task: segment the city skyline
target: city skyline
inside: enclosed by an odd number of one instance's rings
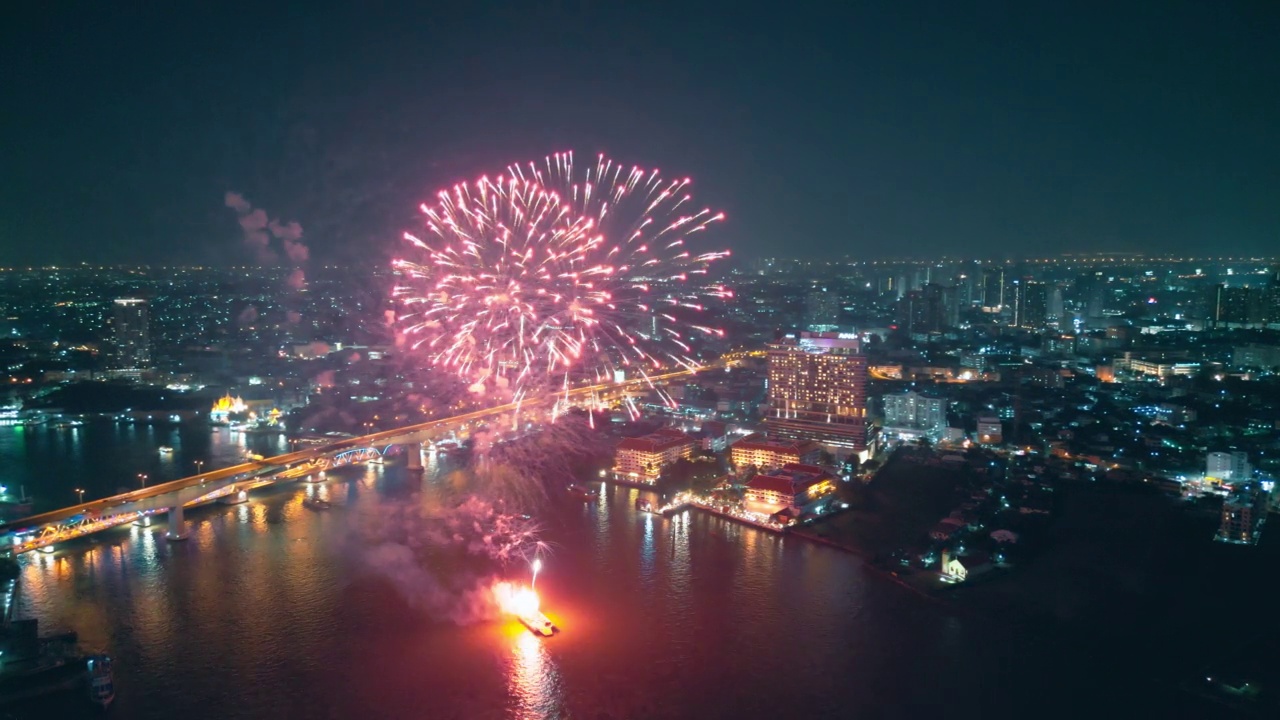
[[[0,203],[0,717],[159,717],[770,718],[925,717],[957,711],[994,718],[1142,710],[1181,718],[1280,717],[1279,627],[1229,611],[1268,606],[1275,594],[1265,569],[1280,559],[1280,142],[1279,3],[1252,0],[1115,3],[710,5],[540,0],[389,8],[366,4],[29,7],[12,14],[0,50],[5,172]]]
[[[1275,708],[1273,693],[1241,698],[1236,688],[1269,676],[1265,663],[1246,662],[1231,676],[1221,653],[1269,647],[1266,636],[1221,640],[1227,618],[1185,626],[1186,607],[1208,607],[1219,597],[1265,603],[1267,578],[1249,570],[1273,562],[1280,535],[1266,529],[1280,466],[1280,274],[1273,263],[1132,262],[1088,265],[871,264],[826,272],[816,263],[748,263],[729,272],[734,301],[712,311],[726,330],[690,346],[703,367],[666,374],[573,380],[548,395],[479,392],[374,321],[389,298],[369,290],[363,268],[315,269],[305,294],[283,281],[290,269],[74,269],[0,272],[1,458],[8,469],[0,496],[1,567],[21,576],[13,628],[65,627],[107,640],[120,680],[120,712],[143,706],[204,716],[278,716],[278,702],[191,691],[191,661],[209,663],[210,687],[225,687],[239,672],[223,660],[242,652],[268,668],[272,695],[311,703],[310,680],[290,678],[300,659],[328,667],[355,653],[396,660],[415,696],[447,708],[473,699],[410,660],[440,637],[466,638],[440,655],[454,663],[494,656],[484,638],[537,651],[558,676],[500,663],[468,672],[496,686],[484,695],[496,711],[532,692],[565,709],[600,707],[592,653],[638,642],[636,655],[689,647],[685,629],[627,639],[625,628],[711,627],[708,647],[763,648],[775,628],[751,622],[755,638],[714,618],[796,607],[808,636],[837,638],[815,677],[837,688],[872,659],[903,663],[893,674],[914,683],[931,637],[955,647],[957,626],[971,633],[938,675],[972,670],[973,707],[1003,718],[991,696],[1029,712],[1068,687],[1092,687],[1097,643],[1137,632],[1113,657],[1117,668],[1149,667],[1150,674],[1125,685],[1149,708],[1155,699],[1188,716],[1225,717],[1204,706]],[[244,584],[227,582],[226,556],[246,559],[231,575],[271,579],[252,615],[294,643],[274,659],[215,619],[177,662],[157,660],[165,635],[209,607],[243,608]],[[302,608],[309,614],[368,612],[416,635],[404,648],[356,632],[335,647],[329,625],[295,624],[299,602],[274,590],[310,577],[321,568]],[[356,694],[387,673],[354,679],[345,669],[321,703],[345,718],[381,715],[385,700]],[[906,601],[923,604],[885,635],[884,651],[847,643],[864,632],[832,624],[832,618],[864,618],[884,629]],[[743,708],[740,718],[785,716],[795,695],[780,687],[761,695],[778,709]],[[138,643],[118,634],[157,591],[173,602],[144,618]],[[469,559],[438,576],[478,590],[442,590],[422,577],[462,551]],[[699,677],[671,708],[721,701]],[[717,567],[727,585],[688,592],[687,577],[707,578]],[[1024,627],[1039,628],[1026,647],[991,641],[993,631],[1024,637]],[[820,691],[834,709],[816,717],[847,717],[847,695]],[[745,581],[771,592],[762,602],[730,589]],[[1082,702],[1115,702],[1110,687],[1077,695]],[[24,644],[0,631],[6,662]],[[676,655],[683,677],[706,663]],[[883,707],[883,689],[867,688],[868,707]],[[911,638],[924,618],[947,623]],[[815,646],[793,643],[797,667]],[[372,520],[357,540],[330,542]],[[977,648],[992,648],[992,660],[974,664]],[[187,581],[195,568],[214,568],[205,580]],[[937,697],[954,704],[955,689],[944,684]],[[1142,628],[1123,608],[1144,607]],[[757,662],[735,672],[752,682]],[[596,581],[617,592],[603,603]],[[619,672],[646,665],[617,659]],[[496,542],[467,539],[467,527]]]
[[[525,11],[442,10],[391,17],[314,7],[304,17],[266,9],[149,10],[127,15],[109,9],[47,10],[4,46],[9,66],[27,68],[6,80],[4,93],[15,108],[3,121],[13,164],[0,208],[0,265],[50,265],[80,262],[192,264],[251,260],[221,199],[238,192],[282,221],[300,222],[317,263],[392,255],[401,232],[417,223],[416,206],[442,186],[559,150],[598,153],[694,179],[699,198],[728,212],[720,238],[743,258],[788,254],[806,258],[962,254],[991,257],[1097,251],[1260,254],[1273,245],[1280,222],[1274,203],[1278,147],[1266,133],[1280,116],[1274,92],[1280,69],[1267,44],[1280,18],[1273,5],[1242,3],[1222,7],[1173,2],[1156,14],[1102,5],[972,12],[940,5],[915,16],[893,9],[757,16],[743,9],[729,17],[694,7],[674,16],[633,9],[545,5]],[[272,42],[258,42],[255,28],[272,28]]]

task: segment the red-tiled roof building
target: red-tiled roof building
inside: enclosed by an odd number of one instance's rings
[[[757,474],[749,480],[746,489],[746,498],[748,502],[779,508],[791,508],[806,510],[831,495],[836,489],[835,480],[831,474],[819,467],[805,464],[791,463],[768,473]]]
[[[654,484],[660,476],[663,468],[681,458],[689,458],[695,443],[693,439],[678,430],[664,428],[646,436],[624,439],[618,445],[615,452],[615,463],[613,469],[615,479],[630,482]]]

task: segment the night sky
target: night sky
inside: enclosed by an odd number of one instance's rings
[[[316,261],[387,257],[416,222],[418,202],[445,185],[568,148],[693,177],[698,201],[727,211],[730,219],[706,239],[744,256],[866,257],[952,255],[999,257],[1105,250],[1280,254],[1280,2],[1161,2],[879,3],[880,9],[848,9],[834,3],[652,3],[558,2],[511,10],[474,2],[409,13],[324,8],[322,3],[298,3],[294,12],[220,2],[204,10],[125,10],[124,5],[195,5],[191,3],[46,3],[71,8],[10,10],[0,31],[1,92],[0,265],[89,262],[222,263],[251,260],[224,194],[235,190],[279,220],[300,222]]]

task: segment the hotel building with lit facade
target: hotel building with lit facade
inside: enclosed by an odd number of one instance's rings
[[[748,482],[745,489],[745,497],[749,508],[753,505],[774,512],[787,509],[804,512],[815,509],[834,494],[836,486],[834,477],[824,469],[812,465],[792,463],[768,472],[755,475]]]
[[[789,337],[768,346],[768,411],[766,425],[771,437],[780,439],[813,440],[838,452],[862,452],[866,446],[867,358],[860,352],[860,343],[854,336],[832,333],[801,333],[798,338]]]
[[[770,440],[758,435],[752,435],[735,442],[730,449],[730,459],[733,466],[739,469],[753,466],[761,470],[768,470],[790,464],[812,464],[818,462],[821,454],[821,446],[812,441],[796,440]]]
[[[623,439],[616,448],[613,475],[615,480],[633,483],[651,485],[656,483],[665,467],[681,458],[689,459],[696,443],[694,439],[679,430],[663,429],[646,436]]]

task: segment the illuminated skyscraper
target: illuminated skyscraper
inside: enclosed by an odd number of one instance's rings
[[[117,298],[113,304],[113,340],[116,362],[119,368],[136,369],[151,367],[151,357],[149,337],[149,316],[147,300],[139,298]]]
[[[992,313],[999,313],[1005,304],[1005,273],[1003,268],[988,268],[983,271],[983,288],[982,307],[985,312]]]
[[[928,283],[921,289],[907,292],[898,301],[895,316],[896,324],[911,333],[937,333],[958,325],[958,307],[955,288],[935,283]]]
[[[765,423],[773,437],[785,439],[812,440],[836,448],[860,451],[865,448],[867,363],[857,340],[832,333],[801,333],[800,339],[790,338],[770,345],[768,351],[768,392],[770,409]]]
[[[959,325],[959,305],[957,288],[936,283],[927,283],[922,290],[925,305],[924,314],[924,321],[927,332],[938,332]]]
[[[1038,328],[1044,325],[1047,314],[1047,288],[1044,283],[1024,278],[1014,282],[1013,290],[1014,296],[1013,300],[1014,312],[1012,324],[1019,327],[1030,328]]]
[[[930,331],[926,326],[925,309],[925,301],[922,291],[912,290],[902,295],[898,300],[895,315],[895,321],[900,328],[910,333],[922,333]]]
[[[1256,304],[1254,298],[1256,291],[1247,287],[1228,287],[1224,284],[1218,284],[1210,288],[1207,319],[1212,327],[1249,324],[1254,318]]]
[[[1047,294],[1046,309],[1046,315],[1048,320],[1061,323],[1065,318],[1065,308],[1063,288],[1062,283],[1055,283],[1049,289]]]
[[[1108,279],[1100,270],[1090,274],[1085,274],[1077,277],[1075,290],[1076,300],[1086,324],[1093,327],[1104,326],[1108,301]]]

